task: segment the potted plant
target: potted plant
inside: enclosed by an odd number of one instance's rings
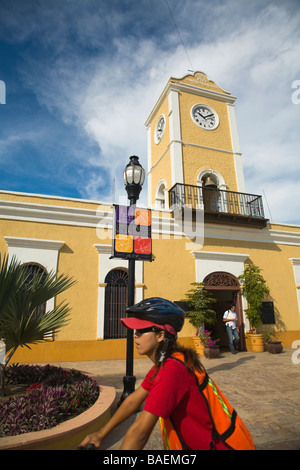
[[[268,330],[262,333],[265,346],[265,350],[272,354],[277,354],[282,352],[283,350],[282,343],[278,339],[278,335],[277,333],[273,331]]]
[[[245,269],[242,275],[238,277],[242,284],[242,288],[241,292],[248,302],[248,307],[245,311],[247,317],[250,323],[251,329],[249,332],[249,336],[251,344],[252,351],[257,352],[264,352],[264,346],[262,334],[258,333],[256,329],[262,324],[260,313],[263,299],[270,292],[265,280],[261,274],[261,271],[259,267],[253,264],[249,264]]]
[[[217,344],[218,340],[212,340],[211,335],[211,333],[207,330],[206,329],[203,333],[201,332],[199,336],[201,344],[204,346],[204,356],[207,358],[218,358],[220,355],[220,350]]]
[[[201,343],[200,338],[201,333],[204,333],[204,325],[213,325],[216,321],[216,312],[210,308],[212,304],[216,302],[216,301],[210,293],[210,292],[204,289],[204,284],[195,282],[190,285],[194,286],[185,294],[186,298],[184,301],[187,305],[186,316],[189,320],[193,327],[194,326],[196,330],[194,340],[195,349],[196,349],[199,355],[203,355],[204,351],[204,345]]]

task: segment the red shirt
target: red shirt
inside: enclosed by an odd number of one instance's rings
[[[144,410],[164,419],[171,417],[175,427],[188,447],[192,450],[210,450],[212,426],[205,401],[198,389],[194,375],[190,374],[184,365],[178,361],[168,358],[165,362],[154,379],[151,380],[156,371],[156,366],[152,367],[143,381],[142,386],[149,394],[145,401]],[[215,446],[219,449],[227,449],[227,447],[220,442]]]

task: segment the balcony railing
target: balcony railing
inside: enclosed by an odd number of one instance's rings
[[[213,188],[204,188],[202,187],[177,183],[169,191],[169,204],[171,209],[178,209],[187,206],[193,209],[200,209],[204,210],[204,217],[206,221],[213,221],[223,223],[237,223],[243,225],[254,226],[262,228],[266,226],[267,219],[265,219],[262,198],[261,196],[257,195],[221,190]]]

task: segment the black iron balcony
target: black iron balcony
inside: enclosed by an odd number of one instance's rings
[[[235,224],[259,228],[266,227],[267,220],[264,215],[262,197],[257,195],[221,190],[214,188],[207,188],[196,186],[177,183],[169,190],[169,205],[172,210],[179,209],[187,206],[195,210],[200,209],[204,210],[204,221],[208,222],[230,224]]]

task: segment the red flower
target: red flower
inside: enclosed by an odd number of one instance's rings
[[[44,384],[40,383],[37,383],[33,384],[25,390],[27,391],[25,392],[28,392],[36,389],[42,386]]]
[[[78,398],[74,399],[73,398],[70,402],[70,406],[71,405],[74,403],[75,405],[75,406],[80,404],[80,400]],[[74,401],[74,400],[75,400],[75,404]]]

